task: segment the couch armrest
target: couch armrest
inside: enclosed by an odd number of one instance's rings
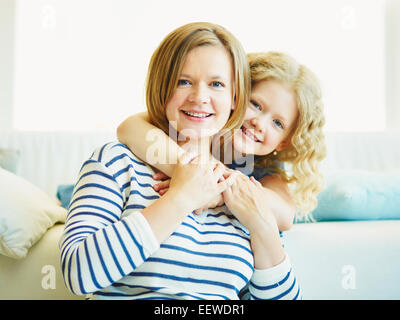
[[[64,228],[64,224],[56,224],[46,232],[42,238],[31,248],[28,254],[25,258],[19,260],[0,255],[0,299],[31,299],[35,300],[64,299],[84,299],[84,296],[76,296],[69,292],[65,286],[60,267],[60,263],[58,243]]]

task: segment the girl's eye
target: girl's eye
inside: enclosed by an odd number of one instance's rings
[[[224,84],[218,81],[213,81],[211,85],[214,87],[219,88],[223,88],[224,86]]]
[[[283,125],[279,120],[275,120],[273,121],[276,126],[281,129],[284,129]]]
[[[187,80],[180,79],[179,81],[178,79],[178,86],[183,86],[190,85],[190,82]]]
[[[251,101],[251,103],[253,106],[255,108],[259,110],[261,110],[262,109],[260,105],[253,101]]]

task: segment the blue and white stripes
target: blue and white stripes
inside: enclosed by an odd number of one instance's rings
[[[153,170],[137,158],[123,145],[116,143],[109,143],[96,150],[90,159],[84,163],[81,169],[71,202],[63,236],[60,242],[61,256],[61,267],[66,286],[74,293],[79,295],[92,293],[94,299],[237,299],[241,297],[255,299],[269,299],[278,298],[287,299],[300,298],[300,291],[288,257],[278,266],[265,270],[254,270],[249,233],[229,212],[225,206],[204,212],[200,215],[189,214],[171,236],[163,243],[159,245],[150,227],[140,211],[160,197],[151,186],[156,183],[152,178]]]

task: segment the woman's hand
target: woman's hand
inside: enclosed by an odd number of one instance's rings
[[[161,182],[154,185],[153,184],[153,189],[159,193],[161,195],[165,194],[168,191],[171,179],[165,174],[162,172],[158,172],[153,175],[153,179],[156,180],[161,180]],[[194,213],[199,215],[200,214],[205,210],[212,208],[215,208],[224,205],[224,201],[222,195],[223,194],[220,194],[217,196],[203,207],[195,210]],[[223,176],[228,176],[225,172]],[[220,182],[223,180],[222,178],[218,181]],[[215,166],[217,163],[216,161]]]
[[[203,207],[195,210],[194,213],[198,215],[199,215],[204,211],[208,209],[212,209],[223,205],[224,203],[223,197],[221,193],[220,195],[219,195],[209,203],[207,204]]]
[[[188,153],[186,153],[180,157],[170,181],[168,193],[173,193],[176,198],[192,211],[204,207],[213,201],[230,186],[233,184],[235,178],[234,174],[224,179],[225,166],[221,163],[199,156],[194,157]]]
[[[158,180],[162,180],[161,182],[154,185],[153,184],[153,189],[159,193],[161,195],[165,194],[168,191],[170,182],[171,179],[168,176],[161,172],[159,172],[153,175],[153,179]],[[224,201],[222,195],[223,194],[220,194],[210,202],[203,207],[194,211],[194,213],[199,215],[200,214],[205,210],[215,208],[224,205]]]

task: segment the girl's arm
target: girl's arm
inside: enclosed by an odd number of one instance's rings
[[[160,129],[152,125],[149,120],[147,112],[143,112],[129,117],[120,124],[117,129],[117,136],[119,141],[124,144],[140,158],[147,163],[171,177],[178,159],[185,151],[172,139]]]
[[[129,117],[120,124],[117,129],[117,136],[119,141],[124,144],[140,158],[162,172],[169,177],[172,176],[178,160],[185,152],[178,144],[161,130],[150,123],[147,112],[143,112]],[[169,179],[153,186],[154,189],[163,195],[169,187]],[[212,208],[223,205],[222,196],[220,195],[205,207]],[[199,208],[194,212],[199,213],[206,208]],[[158,179],[155,175],[153,179]]]
[[[178,159],[185,151],[172,139],[160,129],[150,124],[147,112],[143,112],[129,117],[121,123],[117,129],[117,136],[119,141],[124,144],[140,158],[149,164],[171,177]],[[277,175],[272,175],[259,179],[265,190],[264,196],[268,201],[270,208],[276,219],[280,231],[285,231],[291,228],[295,212],[295,205],[289,193],[286,183]],[[163,195],[170,184],[166,181],[154,186],[156,191],[164,190],[159,194]],[[224,204],[221,196],[208,205],[210,208]],[[154,156],[156,150],[158,156]]]
[[[249,286],[250,295],[252,299],[296,299],[301,298],[300,290],[288,256],[284,250],[282,245],[277,223],[275,218],[264,198],[265,188],[257,181],[253,178],[250,179],[244,175],[239,173],[232,186],[228,188],[223,192],[225,203],[235,217],[249,230],[251,247],[254,257],[254,271]]]
[[[277,173],[273,175],[264,177],[259,180],[259,181],[263,187],[264,195],[269,205],[269,207],[275,218],[280,231],[286,231],[291,229],[293,222],[296,210],[296,206],[289,191],[287,184]]]

